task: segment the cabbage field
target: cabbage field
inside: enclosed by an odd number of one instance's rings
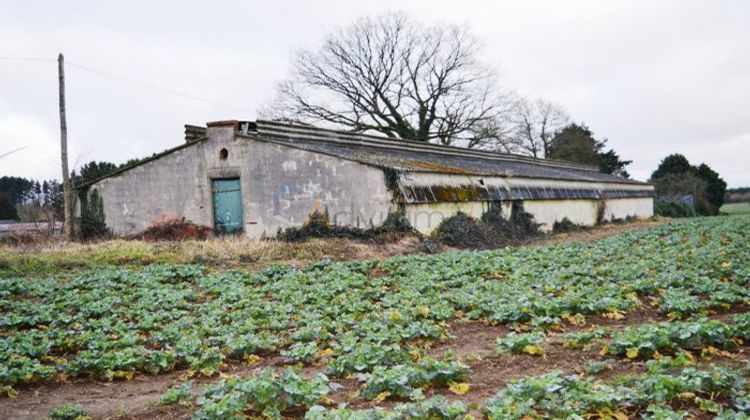
[[[380,261],[333,262],[325,260],[300,268],[276,265],[260,272],[212,269],[196,265],[152,265],[137,269],[104,267],[57,278],[0,278],[0,412],[46,383],[148,381],[177,370],[182,375],[145,414],[170,418],[306,417],[316,419],[443,418],[485,417],[492,418],[745,418],[750,411],[748,349],[750,331],[750,216],[688,219],[587,243],[407,256]]]

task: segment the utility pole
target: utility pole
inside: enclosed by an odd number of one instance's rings
[[[64,58],[61,52],[58,57],[59,98],[60,132],[61,130],[61,155],[63,179],[64,205],[64,229],[66,237],[69,241],[74,239],[73,214],[73,194],[68,165],[67,138],[66,109],[65,111],[65,87],[64,64]]]

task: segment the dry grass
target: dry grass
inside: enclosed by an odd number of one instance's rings
[[[201,264],[217,269],[241,267],[245,269],[256,270],[275,264],[289,264],[298,266],[325,258],[336,260],[381,259],[392,256],[418,253],[424,249],[418,236],[408,235],[399,240],[384,242],[332,238],[318,239],[290,243],[272,240],[259,240],[242,237],[222,237],[205,240],[171,241],[148,241],[119,239],[88,243],[68,243],[59,238],[47,238],[43,241],[14,245],[0,244],[0,277],[66,275],[79,270],[107,266],[136,267],[154,263]],[[621,225],[606,225],[582,232],[556,235],[531,241],[523,246],[551,245],[573,241],[592,241],[625,231],[645,229],[670,221],[660,218]],[[443,247],[444,252],[453,249],[448,247]]]
[[[242,237],[225,237],[206,240],[172,241],[111,240],[89,243],[68,243],[60,239],[51,239],[43,243],[15,245],[0,245],[0,276],[35,276],[64,273],[82,269],[112,265],[130,267],[140,266],[154,263],[201,264],[216,268],[244,267],[250,269],[258,269],[277,263],[297,265],[324,258],[340,260],[381,258],[396,255],[416,252],[420,240],[412,235],[395,242],[382,244],[334,238],[316,239],[295,243],[289,243],[272,240],[259,240]]]

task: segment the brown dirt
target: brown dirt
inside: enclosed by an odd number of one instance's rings
[[[446,388],[432,388],[425,391],[426,395],[444,395],[451,400],[460,400],[467,404],[482,404],[515,379],[557,370],[567,374],[586,374],[587,361],[610,358],[598,354],[596,349],[590,351],[566,348],[550,339],[542,345],[546,355],[538,357],[512,354],[495,355],[495,338],[504,336],[511,330],[504,325],[490,325],[476,321],[459,321],[448,326],[449,340],[434,344],[427,353],[439,358],[449,352],[471,367],[470,391],[463,396],[454,395]],[[111,383],[82,379],[63,384],[48,384],[22,389],[17,399],[0,399],[0,418],[42,418],[52,409],[70,402],[80,403],[93,418],[134,418],[181,419],[190,417],[191,408],[180,406],[163,406],[159,404],[160,397],[168,388],[182,383],[185,371],[155,376],[139,375],[132,381]],[[349,395],[361,387],[357,379],[351,377],[334,379],[342,388],[331,395],[336,403],[346,402],[350,408],[361,409],[377,406],[389,408],[399,401],[389,400],[378,403]],[[600,324],[590,317],[587,329],[595,325],[606,325],[619,328],[659,319],[652,308],[645,306],[619,320],[602,319]],[[591,376],[608,381],[622,375],[638,374],[644,371],[644,362],[613,358],[610,368]],[[280,355],[266,356],[260,365],[251,367],[239,362],[230,362],[223,373],[231,375],[243,375],[264,366],[282,370],[285,366]],[[719,356],[711,360],[701,360],[701,364],[719,363],[739,366],[748,359],[750,344],[733,351],[731,357]],[[303,368],[302,374],[308,377],[323,370],[323,363]],[[205,386],[219,379],[193,379],[195,394]]]
[[[587,325],[583,327],[584,329],[594,327],[605,327],[614,328],[637,325],[649,322],[655,322],[668,321],[667,317],[658,310],[658,308],[646,303],[636,308],[634,311],[623,313],[623,318],[620,319],[609,317],[605,314],[599,314],[586,317]],[[641,298],[641,301],[648,302],[648,298]],[[570,330],[578,329],[574,326],[571,326]]]
[[[154,376],[137,376],[130,382],[114,382],[110,383],[90,380],[77,380],[62,384],[46,384],[34,389],[20,389],[18,398],[12,399],[0,399],[0,417],[11,419],[42,419],[52,410],[70,402],[80,404],[92,418],[103,418],[124,415],[147,406],[158,403],[162,393],[172,386],[180,384],[180,372]]]
[[[511,331],[507,326],[501,325],[490,325],[477,321],[462,321],[451,324],[447,329],[450,338],[447,342],[438,343],[430,349],[429,354],[434,357],[442,357],[449,352],[459,359],[470,358],[474,356],[480,356],[493,353],[496,338],[502,337]]]
[[[79,379],[63,384],[47,384],[22,388],[16,399],[0,398],[0,418],[43,418],[50,410],[70,402],[80,403],[93,418],[148,418],[163,419],[190,418],[190,409],[179,406],[160,406],[158,402],[162,394],[169,388],[182,382],[181,377],[186,372],[174,372],[157,376],[137,375],[132,381],[107,383],[88,379]],[[452,395],[447,389],[434,389],[426,392],[446,395],[453,399],[459,399],[467,403],[482,403],[501,389],[511,380],[525,376],[540,374],[552,370],[561,370],[567,373],[583,373],[587,361],[602,358],[596,354],[549,344],[544,345],[546,354],[541,357],[508,354],[498,356],[494,354],[495,339],[511,331],[505,326],[463,321],[454,323],[448,327],[450,340],[434,344],[429,353],[435,356],[443,356],[449,351],[471,367],[470,392],[463,396]],[[342,245],[343,252],[335,255],[333,259],[382,259],[392,256],[419,252],[421,245],[419,238],[408,236],[398,241],[384,244],[336,240],[330,242]],[[592,241],[623,232],[647,229],[662,224],[664,219],[652,222],[640,222],[624,225],[610,225],[594,230],[556,236],[530,244],[534,246],[577,241]],[[565,325],[566,331],[597,325],[619,327],[666,319],[655,308],[645,305],[631,313],[626,313],[624,319],[614,320],[599,315],[587,317],[587,325],[583,327]],[[332,396],[337,402],[349,402],[351,407],[366,408],[377,404],[354,397],[350,402],[346,393],[358,389],[359,385],[355,378],[335,380],[345,386]],[[643,369],[641,363],[615,363],[613,370],[606,370],[596,376],[606,379],[625,373],[635,373]],[[245,374],[254,369],[237,363],[228,367],[227,374]],[[269,357],[262,365],[282,368],[282,363],[278,357]],[[194,379],[195,391],[217,379]],[[310,375],[321,370],[321,365],[305,368],[303,373]],[[385,407],[392,405],[394,401],[386,401],[377,405]],[[387,274],[373,271],[372,276]]]

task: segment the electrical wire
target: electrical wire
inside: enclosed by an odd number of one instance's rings
[[[245,112],[252,113],[252,111],[235,105],[229,104],[211,99],[185,93],[171,89],[148,83],[143,82],[133,79],[108,72],[96,69],[83,65],[71,62],[66,60],[65,64],[82,70],[116,79],[128,83],[169,94],[203,102],[218,106],[229,108]],[[58,60],[52,59],[28,57],[0,56],[0,60],[24,61],[47,62],[55,62]]]
[[[0,159],[9,156],[9,155],[24,149],[29,146],[23,146],[18,148],[2,154],[0,154]]]

